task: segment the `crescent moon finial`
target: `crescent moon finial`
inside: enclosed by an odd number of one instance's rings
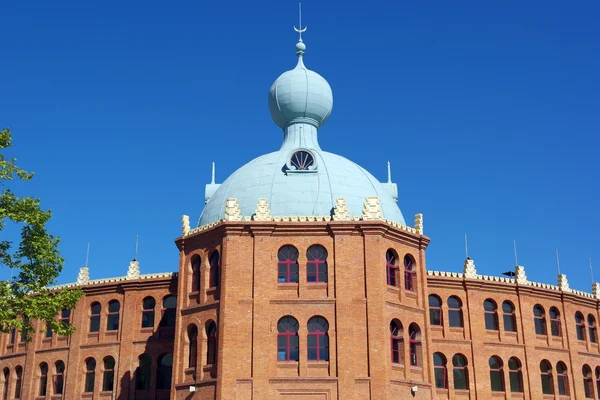
[[[301,2],[299,2],[299,28],[296,28],[294,25],[294,30],[299,33],[299,42],[302,42],[302,33],[304,33],[307,29],[307,27],[302,28],[302,15]]]

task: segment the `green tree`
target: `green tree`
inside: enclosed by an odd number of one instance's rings
[[[45,321],[55,333],[63,335],[71,334],[74,330],[73,325],[60,323],[57,318],[63,309],[73,309],[83,293],[81,289],[52,290],[47,288],[54,283],[62,270],[64,261],[60,256],[58,248],[59,239],[46,231],[46,224],[51,216],[51,212],[40,209],[40,200],[32,197],[20,197],[7,188],[8,183],[14,179],[29,181],[34,175],[21,169],[15,163],[17,159],[7,159],[3,153],[12,145],[10,129],[0,130],[0,233],[6,226],[8,221],[20,228],[20,236],[17,244],[9,240],[0,240],[0,266],[12,269],[13,273],[10,280],[0,281],[0,332],[9,332],[16,328],[30,339],[33,331],[32,321],[37,320]]]

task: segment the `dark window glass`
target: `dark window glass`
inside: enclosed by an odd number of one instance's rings
[[[508,364],[509,370],[510,388],[511,392],[516,392],[518,393],[523,392],[522,374],[521,369],[521,364],[518,359],[513,357],[514,358],[510,358]]]
[[[298,259],[299,255],[298,251],[295,247],[290,245],[287,245],[280,248],[278,254],[278,283],[298,283],[298,270],[299,272]]]
[[[589,314],[587,319],[588,325],[589,338],[590,342],[595,343],[597,342],[597,334],[595,322],[595,318],[590,314]]]
[[[414,260],[411,255],[405,255],[404,260],[405,287],[405,290],[410,291],[415,291],[415,283]]]
[[[452,358],[453,366],[454,390],[468,390],[468,376],[467,365],[465,357],[459,354],[457,354]]]
[[[39,396],[43,396],[45,397],[47,392],[48,370],[48,366],[46,363],[42,363],[41,365],[40,363],[40,377]]]
[[[108,308],[109,308],[108,312],[107,321],[107,331],[119,330],[119,318],[120,304],[118,300],[111,300],[108,304]]]
[[[497,307],[495,301],[488,299],[484,301],[485,322],[485,326],[487,330],[499,330],[498,326]]]
[[[168,353],[168,354],[161,355],[158,359],[157,378],[157,384],[156,388],[160,390],[169,389],[171,388],[172,362],[172,354]]]
[[[504,330],[508,332],[517,332],[516,326],[515,309],[512,303],[508,301],[504,301],[502,304],[503,320],[504,326]]]
[[[433,357],[434,369],[434,373],[435,387],[438,388],[447,389],[447,378],[446,359],[443,354],[439,353],[434,353]]]
[[[197,359],[197,343],[198,331],[197,326],[193,325],[188,328],[189,351],[188,349],[188,366],[191,368],[195,368]]]
[[[299,325],[296,319],[290,316],[285,316],[279,320],[277,327],[278,332],[277,345],[277,357],[278,361],[299,361],[299,354],[298,347],[299,349],[298,333]]]
[[[215,287],[219,286],[220,278],[220,256],[218,251],[213,251],[209,258],[210,270],[210,286]]]
[[[391,286],[397,286],[397,269],[398,271],[397,262],[397,255],[392,249],[386,251],[386,274],[387,284]]]
[[[553,382],[552,377],[552,368],[549,362],[544,359],[540,364],[541,381],[542,389],[542,394],[554,394]]]
[[[582,368],[583,384],[584,388],[584,392],[585,398],[593,398],[593,386],[594,388],[593,381],[592,372],[590,367],[588,366],[590,365],[584,365]]]
[[[67,309],[63,309],[61,312],[60,321],[63,326],[65,326],[69,324],[70,322],[71,310]]]
[[[151,376],[152,360],[151,356],[147,354],[144,354],[139,357],[139,365],[136,374],[136,390],[150,390],[151,386]]]
[[[146,297],[143,301],[142,325],[142,328],[154,327],[155,307],[156,303],[154,297]]]
[[[568,377],[567,373],[567,369],[565,363],[559,362],[556,367],[557,371],[557,377],[558,389],[559,395],[563,395],[565,396],[569,395]]]
[[[23,370],[21,366],[17,366],[15,370],[16,374],[15,393],[15,399],[19,399],[21,398],[22,388],[22,384]]]
[[[114,385],[114,373],[115,361],[113,357],[106,357],[104,360],[103,379],[102,391],[113,391]]]
[[[327,282],[327,250],[323,247],[319,245],[314,245],[309,247],[306,254],[307,258],[307,282]]]
[[[551,307],[549,311],[550,318],[551,324],[551,332],[552,336],[556,336],[558,337],[562,336],[561,325],[560,314],[557,308],[555,307]]]
[[[442,325],[442,310],[441,306],[442,304],[441,300],[438,296],[434,295],[429,295],[428,299],[429,305],[430,324],[440,326]]]
[[[55,365],[55,374],[53,377],[54,395],[58,395],[63,393],[64,385],[64,372],[65,366],[63,362],[61,361],[57,361]]]
[[[53,333],[52,328],[50,324],[47,324],[46,327],[45,337],[47,338],[51,338],[53,335]]]
[[[200,287],[201,265],[201,259],[199,256],[195,256],[192,260],[192,280],[191,291],[199,291]]]
[[[5,367],[3,371],[3,376],[4,380],[3,385],[3,400],[8,400],[9,393],[10,375],[10,369],[6,367]]]
[[[600,366],[595,368],[596,386],[596,390],[598,394],[599,398],[600,396]]]
[[[290,160],[291,167],[296,170],[309,170],[313,169],[314,163],[314,158],[310,152],[303,150],[298,151],[294,152]]]
[[[100,322],[101,304],[97,302],[95,302],[91,305],[90,314],[90,332],[98,332],[100,327]]]
[[[217,327],[214,321],[209,321],[206,329],[207,341],[207,364],[211,365],[216,363],[217,359],[216,360],[217,346]]]
[[[16,337],[17,329],[15,328],[13,328],[10,333],[9,342],[10,344],[14,344]]]
[[[495,392],[499,392],[504,391],[504,376],[502,366],[502,361],[497,357],[494,356],[489,359],[490,374],[491,390]]]
[[[328,327],[328,323],[323,317],[312,317],[308,322],[307,347],[308,361],[329,361],[329,348]]]
[[[176,296],[169,295],[163,298],[163,304],[162,317],[160,323],[161,327],[175,327],[176,309]]]
[[[84,391],[87,392],[94,392],[95,374],[96,363],[95,359],[91,358],[86,361],[85,387]]]
[[[585,341],[585,323],[584,318],[582,313],[578,312],[575,315],[577,339],[583,341]]]
[[[541,335],[546,335],[546,325],[545,312],[542,306],[538,305],[537,305],[533,307],[534,320],[535,330],[536,334]]]
[[[409,340],[410,362],[411,366],[420,366],[422,358],[421,351],[421,333],[420,328],[414,323],[409,326]]]
[[[29,333],[28,329],[24,329],[22,330],[21,331],[21,337],[20,339],[22,343],[26,342],[28,337]],[[23,319],[23,323],[26,325],[29,324],[29,319],[26,315]]]
[[[397,319],[391,320],[390,327],[391,351],[392,363],[403,364],[404,360],[403,330],[402,325]]]
[[[458,297],[454,296],[450,296],[447,301],[448,307],[448,321],[450,327],[463,327],[462,302]]]

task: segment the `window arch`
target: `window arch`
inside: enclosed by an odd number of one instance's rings
[[[415,322],[409,325],[409,338],[410,360],[410,364],[413,366],[421,366],[422,355],[421,332],[420,328]]]
[[[15,390],[15,399],[20,399],[22,394],[22,387],[23,369],[20,365],[15,368],[16,379]]]
[[[452,359],[453,368],[453,372],[454,390],[469,390],[468,374],[467,363],[466,357],[461,354],[455,354]]]
[[[96,362],[94,358],[88,358],[85,362],[85,377],[84,392],[89,393],[94,391],[95,380],[95,376]]]
[[[196,325],[190,325],[187,332],[188,334],[188,368],[196,368],[197,360],[198,335],[198,329]]]
[[[560,314],[559,310],[555,307],[551,307],[549,310],[549,314],[551,327],[551,334],[552,336],[561,337],[562,335],[562,330],[561,325]]]
[[[586,340],[585,335],[585,320],[583,314],[580,312],[576,312],[575,315],[576,328],[577,338],[579,340],[584,341]]]
[[[541,381],[542,389],[542,394],[554,394],[554,391],[552,375],[552,367],[549,361],[543,359],[540,364]]]
[[[3,385],[3,400],[8,400],[9,394],[10,374],[10,369],[6,366],[3,370],[3,380],[4,378]]]
[[[293,246],[289,245],[285,245],[280,248],[278,252],[278,283],[298,283],[299,270],[298,261],[299,254],[297,249]]]
[[[160,356],[159,356],[158,360],[157,377],[156,376],[157,387],[156,385],[157,390],[167,390],[171,388],[172,362],[173,361],[171,352]]]
[[[583,384],[584,388],[584,392],[585,398],[593,398],[594,394],[593,390],[593,382],[592,371],[589,365],[585,364],[582,368]]]
[[[567,368],[562,361],[558,362],[556,367],[557,371],[558,395],[569,395],[569,390]]]
[[[209,258],[210,272],[210,287],[218,287],[220,282],[220,253],[216,250],[211,253]]]
[[[502,304],[503,319],[504,329],[507,332],[515,332],[517,331],[516,327],[516,323],[515,308],[512,302],[508,301],[504,301]]]
[[[533,307],[534,322],[535,332],[538,335],[546,335],[547,333],[546,328],[546,324],[545,309],[540,305],[538,304]]]
[[[108,304],[107,327],[107,331],[114,331],[119,329],[119,322],[120,302],[117,300],[111,300]]]
[[[410,291],[415,291],[415,260],[410,254],[406,254],[404,258],[404,270],[405,290]]]
[[[437,352],[433,354],[434,373],[435,387],[437,388],[446,389],[448,388],[447,379],[447,366],[446,368],[447,361],[445,357],[442,353]]]
[[[329,352],[328,323],[326,319],[320,316],[316,316],[311,318],[308,322],[307,331],[308,329],[307,340],[307,349],[308,351],[307,356],[309,361],[329,361]]]
[[[595,369],[596,386],[596,390],[599,395],[600,393],[600,366],[597,366]]]
[[[39,396],[43,396],[45,397],[47,392],[48,372],[48,367],[47,363],[43,362],[40,365],[40,378],[39,393],[38,391]]]
[[[462,302],[459,297],[455,296],[450,296],[447,301],[448,309],[448,321],[450,327],[464,327],[462,307]]]
[[[398,286],[397,271],[398,270],[397,261],[398,257],[395,251],[389,248],[386,253],[386,276],[387,284],[394,287]]]
[[[100,327],[100,323],[101,311],[102,307],[100,303],[98,302],[93,302],[90,307],[90,326],[89,331],[92,332],[98,332]]]
[[[206,329],[207,341],[207,364],[211,365],[216,363],[217,341],[217,327],[214,321],[207,321]]]
[[[163,298],[162,309],[162,315],[161,320],[159,325],[162,327],[175,327],[176,312],[177,300],[176,296],[172,295],[168,295]]]
[[[154,326],[155,314],[155,310],[156,302],[154,298],[149,296],[143,299],[142,306],[142,325],[141,323],[142,328],[153,328]]]
[[[151,379],[152,359],[150,355],[146,354],[139,355],[138,363],[138,367],[136,373],[136,390],[150,390],[151,386]]]
[[[65,366],[64,362],[59,360],[55,364],[55,373],[53,377],[53,381],[54,395],[60,395],[63,393],[64,385],[64,374]]]
[[[191,286],[191,290],[192,292],[199,291],[200,289],[201,265],[201,258],[197,255],[196,255],[192,257],[191,263],[192,273]]]
[[[484,302],[484,306],[485,328],[488,330],[499,330],[498,324],[497,307],[496,302],[491,299],[486,299]]]
[[[597,342],[597,334],[596,321],[593,315],[589,314],[587,319],[588,327],[589,338],[590,342],[595,343]]]
[[[114,387],[114,379],[115,359],[111,356],[106,356],[103,361],[103,380],[102,391],[113,391]]]
[[[277,338],[277,357],[278,361],[299,361],[299,342],[298,333],[299,325],[297,320],[290,316],[284,316],[278,321],[277,328],[278,333]]]
[[[491,390],[495,392],[500,392],[504,391],[504,379],[503,364],[501,359],[496,356],[492,356],[489,360]]]
[[[511,392],[515,392],[519,393],[523,392],[523,386],[522,367],[521,363],[519,359],[515,357],[511,357],[508,362],[509,373],[510,387]]]
[[[399,364],[403,364],[404,360],[404,351],[403,332],[403,328],[401,322],[397,319],[393,319],[390,323],[390,331],[391,351],[391,355],[392,363]]]
[[[442,319],[442,302],[440,298],[434,294],[428,296],[430,323],[432,325],[440,326],[443,324]]]
[[[327,274],[328,272],[327,258],[328,256],[327,250],[322,246],[318,245],[313,245],[308,248],[306,255],[307,259],[307,282],[327,282],[328,278]]]

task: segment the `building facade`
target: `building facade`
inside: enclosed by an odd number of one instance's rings
[[[522,266],[516,266],[514,279],[478,275],[473,260],[466,259],[463,273],[436,272],[427,269],[425,253],[430,240],[424,233],[422,214],[416,214],[413,227],[408,226],[397,204],[399,192],[390,175],[384,183],[353,162],[320,148],[316,134],[330,116],[334,100],[327,80],[304,66],[305,45],[301,39],[296,46],[297,66],[276,79],[269,93],[269,107],[274,120],[284,133],[282,148],[245,164],[220,185],[213,181],[206,186],[205,206],[198,227],[191,229],[187,215],[182,217],[182,234],[175,241],[179,254],[178,272],[143,276],[135,259],[124,277],[91,281],[85,267],[73,286],[81,286],[86,293],[74,310],[64,310],[58,318],[72,322],[78,329],[71,337],[57,336],[34,320],[37,331],[28,343],[18,332],[0,335],[0,391],[5,399],[239,399],[325,400],[404,399],[600,399],[600,349],[597,329],[600,301],[600,285],[594,283],[590,294],[570,289],[565,275],[560,275],[556,286],[529,282]]]

